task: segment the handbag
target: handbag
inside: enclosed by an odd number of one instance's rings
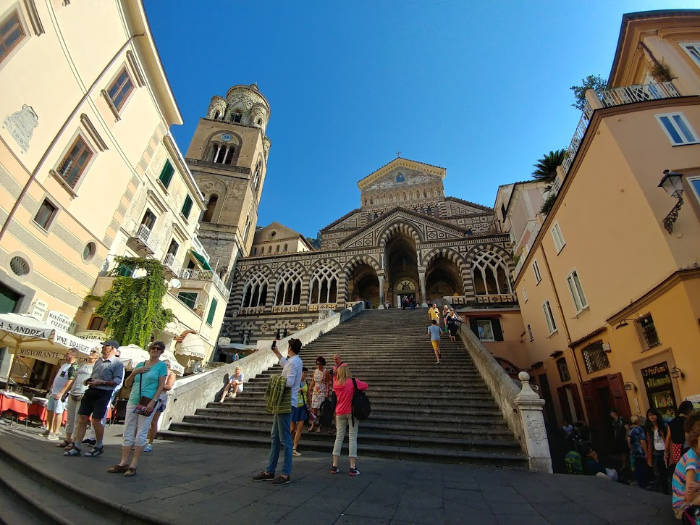
[[[135,409],[135,413],[146,416],[150,415],[152,411],[148,411],[147,405],[151,402],[152,398],[140,395],[142,394],[142,374],[139,374],[139,403]],[[143,364],[145,367],[145,361]]]

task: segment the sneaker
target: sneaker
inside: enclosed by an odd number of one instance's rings
[[[335,466],[331,466],[330,469],[330,473],[333,474],[337,474],[341,472],[341,470],[339,467]]]
[[[96,440],[94,439],[86,438],[80,443],[85,444],[87,444],[91,446],[95,446],[96,444]]]
[[[360,475],[360,471],[356,468],[350,468],[349,471],[349,476],[355,477]]]
[[[146,444],[143,451],[147,453],[152,452],[152,445],[150,444]]]
[[[291,478],[288,476],[286,476],[278,475],[272,482],[273,485],[283,485],[287,484],[291,482]]]
[[[96,446],[92,448],[92,450],[84,454],[85,456],[90,457],[96,457],[102,455],[104,451],[103,447],[96,447]]]
[[[80,456],[81,454],[81,450],[73,445],[73,448],[69,449],[64,452],[64,456]]]
[[[295,449],[294,448],[292,452],[293,456],[301,456],[302,454]]]
[[[48,428],[45,428],[41,434],[44,437],[48,437],[50,434],[50,432]]]
[[[270,481],[275,479],[275,478],[274,474],[265,472],[262,472],[252,477],[253,481]]]
[[[52,434],[50,433],[46,438],[47,440],[52,441],[59,441],[60,439],[58,435],[56,434]]]

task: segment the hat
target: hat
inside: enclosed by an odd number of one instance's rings
[[[116,349],[118,349],[120,345],[116,340],[108,340],[101,343],[102,346],[110,346]]]

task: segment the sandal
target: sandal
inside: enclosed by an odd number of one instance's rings
[[[135,475],[136,473],[136,468],[132,467],[127,467],[127,468],[124,472],[124,477],[131,477]]]
[[[124,473],[129,469],[128,465],[124,465],[116,464],[111,467],[107,469],[107,472],[112,473]]]
[[[66,441],[67,440],[63,440],[62,442],[57,444],[56,447],[61,448],[65,448],[72,444],[71,443]]]
[[[89,457],[97,457],[103,454],[104,450],[103,451],[103,447],[94,447],[91,451],[84,454],[84,456]]]

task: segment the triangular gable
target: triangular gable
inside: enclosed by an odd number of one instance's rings
[[[407,182],[412,178],[414,179],[419,176],[428,177],[436,177],[443,181],[446,174],[446,169],[444,168],[412,160],[398,157],[362,179],[357,183],[361,191],[372,189],[375,184],[381,181],[387,183],[391,181],[396,182],[396,177],[402,173]]]
[[[389,225],[395,222],[404,222],[412,226],[426,242],[445,239],[460,239],[465,237],[466,230],[444,221],[399,207],[389,212],[346,238],[339,241],[339,246],[343,248],[350,248],[374,246],[379,245],[379,237]]]

